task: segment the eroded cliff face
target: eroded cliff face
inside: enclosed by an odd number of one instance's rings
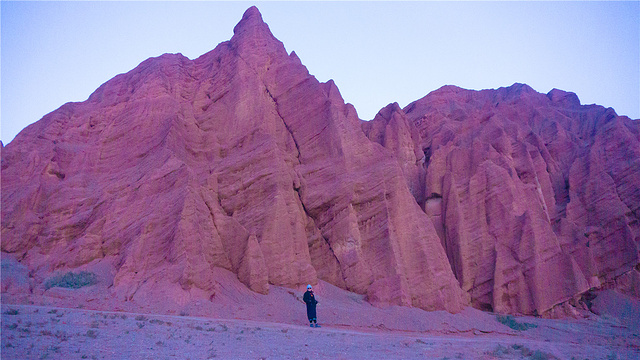
[[[354,108],[344,102],[334,82],[321,83],[311,76],[294,53],[288,54],[282,43],[275,39],[256,8],[249,8],[235,29],[233,38],[193,61],[178,54],[149,59],[130,72],[117,76],[97,89],[86,102],[66,104],[23,131],[2,150],[2,252],[11,253],[27,266],[39,284],[51,273],[106,262],[114,272],[112,291],[120,300],[144,299],[154,294],[178,303],[213,296],[216,284],[214,268],[219,267],[233,271],[243,283],[256,292],[267,293],[271,284],[293,287],[323,280],[355,292],[366,294],[371,302],[457,311],[469,301],[458,284],[432,222],[416,202],[400,166],[393,154],[366,138]]]
[[[545,96],[522,84],[496,90],[470,91],[448,85],[403,108],[390,103],[371,122],[361,122],[351,104],[345,104],[334,82],[320,83],[271,33],[257,9],[252,6],[235,28],[233,38],[193,61],[174,53],[146,60],[136,68],[105,83],[83,103],[68,103],[22,131],[2,152],[2,252],[18,259],[32,278],[28,286],[42,292],[42,283],[53,272],[97,267],[109,269],[112,294],[122,300],[162,300],[182,304],[195,299],[212,299],[218,285],[216,267],[232,271],[249,289],[265,294],[271,284],[294,287],[322,280],[364,295],[372,302],[456,311],[466,305],[506,313],[563,315],[557,305],[573,301],[590,288],[613,285],[640,297],[640,124],[597,105],[581,106],[575,94],[554,90]],[[3,284],[2,291],[25,291],[25,284]]]
[[[536,92],[526,85],[516,84],[510,87],[494,90],[472,91],[446,86],[409,105],[404,109],[391,105],[381,111],[371,124],[363,124],[363,128],[370,138],[394,152],[403,169],[413,169],[423,164],[426,172],[423,188],[414,190],[414,194],[434,223],[454,272],[463,290],[470,294],[473,307],[507,313],[542,314],[590,289],[607,283],[621,286],[637,296],[640,285],[638,273],[640,237],[640,122],[617,116],[613,110],[593,105],[581,106],[576,94],[555,90],[546,95]],[[414,172],[404,170],[408,184],[416,183]],[[424,160],[405,154],[418,154],[418,150],[424,154]],[[410,136],[414,128],[419,132],[419,141]]]

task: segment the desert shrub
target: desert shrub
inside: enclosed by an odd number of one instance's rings
[[[503,356],[512,354],[512,351],[506,347],[503,346],[499,344],[497,346],[492,352],[488,353],[489,354],[495,357],[503,357]]]
[[[19,313],[20,312],[16,309],[9,309],[3,313],[6,315],[18,315]]]
[[[497,321],[515,330],[521,331],[526,330],[530,328],[535,328],[538,326],[537,325],[529,323],[520,323],[515,320],[512,315],[497,315]]]
[[[60,347],[58,346],[51,345],[47,347],[46,351],[49,352],[47,351],[52,351],[56,353],[58,353],[60,351]]]
[[[545,360],[556,359],[555,357],[550,354],[543,352],[539,350],[535,350],[530,356],[531,359],[534,360]]]
[[[53,287],[57,287],[77,289],[85,286],[89,286],[93,285],[97,283],[97,277],[94,273],[83,271],[78,273],[68,272],[63,274],[56,275],[48,279],[45,283],[45,289],[49,289]]]
[[[64,331],[59,330],[55,332],[55,337],[61,342],[67,341],[69,339],[69,335]]]
[[[512,359],[541,360],[557,360],[558,358],[549,353],[544,352],[539,350],[532,350],[523,345],[515,344],[510,347],[499,345],[492,351],[484,353],[501,359]]]

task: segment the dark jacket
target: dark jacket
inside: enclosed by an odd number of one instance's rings
[[[315,297],[313,291],[309,290],[308,290],[304,293],[303,300],[306,304],[307,310],[307,315],[309,320],[317,318],[316,317],[316,305],[318,302]]]

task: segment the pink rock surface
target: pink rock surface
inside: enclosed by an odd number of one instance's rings
[[[613,110],[593,105],[581,106],[575,94],[553,90],[546,96],[521,83],[495,90],[472,91],[446,86],[407,106],[403,111],[418,129],[426,158],[425,209],[439,226],[439,233],[454,271],[463,289],[468,292],[474,307],[509,313],[541,314],[592,287],[597,287],[628,272],[639,263],[640,177],[640,122],[617,116]],[[629,284],[635,277],[627,276]]]
[[[273,285],[295,288],[321,280],[361,295],[376,305],[405,305],[430,310],[460,311],[466,305],[506,313],[559,315],[585,291],[609,284],[634,297],[640,288],[638,272],[640,232],[640,124],[597,105],[582,106],[575,94],[554,89],[545,96],[522,84],[495,90],[470,91],[448,85],[401,109],[396,103],[383,108],[372,122],[361,122],[353,106],[344,102],[334,82],[320,83],[271,33],[256,7],[246,10],[231,39],[193,61],[177,53],[148,59],[130,72],[116,76],[96,90],[84,103],[68,103],[22,131],[2,152],[2,253],[17,275],[29,273],[29,281],[3,282],[2,293],[45,292],[42,284],[51,274],[80,268],[105,275],[108,294],[118,301],[163,301],[177,306],[214,299],[220,288],[220,274],[227,270],[252,291],[266,295]]]
[[[416,201],[420,204],[424,204],[424,197],[425,167],[424,162],[425,156],[421,148],[420,138],[418,131],[413,122],[408,120],[406,116],[397,103],[393,103],[382,109],[372,121],[362,121],[362,128],[369,139],[380,144],[392,152],[395,157],[400,164],[408,186]]]
[[[281,42],[274,38],[255,6],[246,11],[231,40],[192,61],[179,54],[167,54],[144,61],[136,68],[105,83],[84,102],[66,104],[23,131],[2,152],[2,252],[11,253],[32,271],[37,288],[52,272],[103,264],[113,272],[112,295],[123,301],[153,299],[182,304],[198,298],[210,299],[216,288],[216,267],[233,271],[241,282],[258,293],[267,293],[271,284],[290,287],[317,283],[319,279],[367,296],[370,302],[459,311],[467,301],[454,276],[431,221],[414,200],[399,164],[391,153],[371,142],[363,132],[354,107],[344,102],[334,82],[318,83],[294,53],[288,54]]]

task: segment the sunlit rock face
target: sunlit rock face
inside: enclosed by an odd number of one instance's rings
[[[416,128],[419,134],[418,147],[425,159],[415,159],[417,165],[423,163],[426,173],[422,189],[413,190],[418,201],[430,216],[445,249],[452,268],[463,290],[470,294],[472,306],[507,313],[541,314],[593,287],[622,281],[631,293],[640,289],[638,273],[640,233],[640,122],[617,116],[613,110],[594,105],[581,106],[576,95],[554,89],[546,95],[538,93],[526,85],[516,84],[496,90],[470,91],[447,85],[402,109],[395,109],[391,120],[387,120],[385,136],[376,135],[371,139],[405,138],[403,154],[411,153],[408,129]],[[404,169],[409,169],[414,158],[399,154],[397,142],[384,146],[395,152]],[[406,117],[408,124],[399,127],[392,122]],[[415,183],[415,175],[405,171],[409,183]],[[382,110],[377,118],[386,116]]]
[[[2,252],[10,253],[32,272],[36,286],[53,271],[73,269],[99,263],[107,264],[114,274],[112,292],[121,300],[149,299],[151,294],[162,294],[161,300],[182,303],[198,298],[212,298],[216,284],[214,267],[232,270],[244,284],[258,293],[268,293],[270,284],[294,287],[323,279],[342,288],[367,295],[369,302],[458,311],[468,303],[468,296],[461,290],[431,219],[420,207],[424,168],[397,162],[396,154],[366,138],[354,108],[344,102],[334,82],[318,83],[293,52],[289,54],[272,34],[256,8],[252,6],[235,28],[233,38],[193,61],[176,53],[146,60],[130,72],[115,77],[96,90],[85,103],[68,103],[22,131],[2,152]]]

